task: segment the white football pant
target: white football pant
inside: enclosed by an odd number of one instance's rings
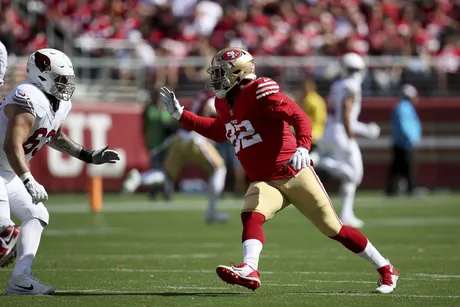
[[[320,158],[317,164],[315,164],[315,168],[321,169],[326,171],[332,176],[341,181],[341,198],[342,202],[341,215],[341,219],[345,219],[354,217],[353,207],[356,188],[361,183],[363,176],[363,164],[361,152],[356,139],[351,140],[347,137],[344,126],[340,123],[336,123],[331,120],[327,124],[323,138],[319,142],[319,148]]]

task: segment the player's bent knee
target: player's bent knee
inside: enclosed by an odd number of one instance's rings
[[[329,237],[337,235],[342,227],[342,223],[336,215],[334,210],[330,206],[329,202],[328,204],[319,208],[311,214],[310,218],[313,222],[313,223],[320,232]]]
[[[267,221],[273,217],[275,215],[273,214],[267,213],[266,211],[260,208],[243,208],[240,212],[241,215],[245,214],[249,214],[254,213],[260,214],[263,216],[264,216],[265,221]]]
[[[43,203],[39,203],[36,205],[29,206],[17,214],[17,218],[21,220],[22,224],[23,223],[27,220],[32,219],[36,219],[40,220],[43,224],[48,225],[49,223],[49,213],[45,206],[44,207]]]

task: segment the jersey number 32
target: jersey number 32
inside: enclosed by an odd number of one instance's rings
[[[259,133],[256,133],[251,123],[247,120],[243,120],[241,123],[237,124],[227,123],[226,126],[226,133],[227,139],[229,139],[232,144],[234,148],[237,154],[241,149],[244,149],[257,143],[262,142],[262,139]]]

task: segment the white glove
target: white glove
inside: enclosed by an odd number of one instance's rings
[[[20,178],[29,194],[31,195],[33,203],[36,204],[48,199],[48,195],[44,187],[36,181],[29,171],[20,176]]]
[[[379,137],[381,129],[380,128],[376,123],[372,122],[368,124],[367,125],[367,137],[370,139],[376,139]]]
[[[176,120],[180,120],[181,117],[183,112],[184,107],[180,105],[179,101],[176,98],[174,92],[170,91],[167,87],[161,87],[160,92],[160,100],[162,101],[165,106],[167,110]]]
[[[292,164],[295,170],[300,170],[310,165],[310,160],[309,153],[307,149],[303,147],[298,147],[295,152],[291,158],[286,164],[287,165]]]

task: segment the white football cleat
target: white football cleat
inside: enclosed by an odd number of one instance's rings
[[[5,267],[9,265],[9,264],[13,262],[16,255],[16,245],[20,230],[19,226],[14,225],[8,227],[0,233],[0,267]]]
[[[235,263],[231,263],[231,266],[218,265],[216,272],[220,279],[224,281],[229,284],[235,284],[240,285],[254,291],[261,285],[259,272],[248,265],[245,262],[238,266],[235,265]]]
[[[351,217],[345,217],[341,219],[342,223],[345,225],[350,226],[356,228],[360,228],[364,227],[365,222],[359,219],[354,216]]]
[[[141,183],[141,176],[140,172],[136,169],[132,169],[128,174],[123,184],[122,193],[130,193],[128,194],[134,193]]]
[[[376,270],[379,272],[380,276],[378,283],[379,287],[374,290],[378,293],[386,294],[389,293],[393,292],[396,288],[398,279],[399,279],[399,274],[397,270],[389,263],[389,264],[378,269]]]
[[[44,285],[39,282],[32,274],[31,269],[24,269],[24,273],[11,278],[8,282],[7,287],[5,291],[7,295],[52,295],[55,291],[54,287]]]

